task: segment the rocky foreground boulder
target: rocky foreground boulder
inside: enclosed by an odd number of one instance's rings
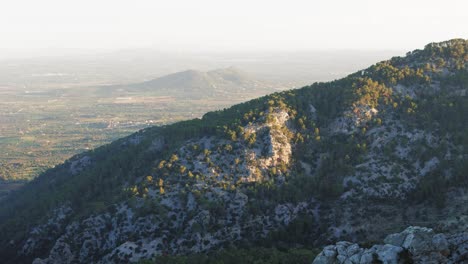
[[[423,227],[411,226],[402,232],[389,235],[384,239],[384,245],[375,245],[370,248],[362,248],[357,244],[345,241],[341,241],[333,245],[326,246],[320,254],[314,259],[313,264],[336,264],[340,263],[353,264],[381,263],[385,264],[422,263],[429,264],[434,263],[468,263],[468,232],[448,235],[442,234],[436,234],[432,229]]]

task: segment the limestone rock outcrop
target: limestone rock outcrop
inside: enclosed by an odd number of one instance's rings
[[[320,254],[314,259],[313,264],[361,264],[382,263],[386,264],[421,263],[429,263],[433,264],[440,263],[466,263],[468,260],[468,232],[449,235],[441,234],[436,234],[432,229],[423,227],[411,226],[402,232],[389,235],[384,239],[384,245],[375,245],[370,248],[362,248],[357,244],[345,241],[341,241],[333,245],[326,246]]]

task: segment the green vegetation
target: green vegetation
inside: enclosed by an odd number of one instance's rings
[[[367,105],[380,108],[383,112],[394,107],[393,101],[398,103],[397,109],[401,118],[410,124],[417,119],[421,127],[434,130],[443,129],[457,133],[458,142],[466,144],[466,134],[463,125],[466,129],[466,122],[463,118],[467,110],[466,97],[447,97],[450,91],[443,90],[435,96],[418,100],[419,106],[414,113],[406,110],[412,106],[412,99],[394,97],[385,83],[377,81],[390,78],[378,67],[374,66],[366,70],[364,74],[358,73],[343,79],[327,83],[318,83],[299,89],[270,95],[239,104],[228,109],[206,113],[203,118],[142,130],[134,135],[144,135],[144,143],[137,146],[128,146],[122,150],[121,145],[125,139],[115,141],[110,145],[98,148],[82,155],[91,155],[97,165],[81,173],[80,177],[71,179],[65,176],[69,162],[48,171],[43,177],[56,178],[55,186],[64,185],[60,188],[43,187],[50,189],[47,193],[48,207],[64,200],[71,200],[81,204],[89,199],[105,199],[109,203],[113,202],[121,191],[118,187],[124,182],[132,179],[133,175],[150,174],[151,163],[156,155],[167,157],[185,140],[208,135],[219,135],[231,140],[244,137],[250,143],[255,142],[255,134],[245,134],[240,127],[260,118],[266,110],[278,107],[287,110],[301,129],[297,134],[306,142],[298,146],[295,159],[307,160],[307,156],[314,155],[300,149],[319,149],[316,153],[321,153],[320,149],[329,149],[334,150],[325,158],[327,166],[323,166],[314,180],[324,193],[336,193],[331,186],[337,183],[342,175],[347,173],[365,151],[365,136],[360,135],[344,138],[331,138],[320,134],[320,128],[325,128],[337,115],[352,106]],[[395,58],[382,64],[392,66],[397,73],[399,65],[414,65],[420,59],[426,60],[428,55],[433,56],[433,45],[428,45],[424,51],[418,51],[405,58]],[[143,154],[141,150],[149,147],[152,138],[163,137],[166,145],[171,147],[154,155]],[[459,53],[460,40],[454,40],[455,45],[446,47],[449,51],[437,51],[434,55]],[[309,110],[311,103],[318,110],[315,122]],[[39,180],[29,187],[34,194],[39,190],[36,185],[45,184]],[[454,63],[445,57],[431,57],[430,61],[449,60],[445,64]],[[418,71],[402,74],[408,78],[414,76]],[[437,75],[431,77],[443,81],[446,77]],[[466,68],[461,68],[459,75],[466,75]],[[425,86],[424,78],[415,83]],[[466,86],[466,82],[461,82],[462,88]],[[464,76],[455,79],[466,80]],[[59,195],[54,190],[64,193]],[[406,66],[401,71],[406,72]],[[457,56],[456,64],[459,64]]]
[[[163,125],[200,116],[207,112],[266,94],[266,90],[245,91],[244,94],[233,94],[215,98],[211,97],[201,99],[189,98],[180,91],[172,89],[178,96],[164,96],[161,91],[153,92],[149,91],[128,93],[123,97],[107,93],[95,95],[93,89],[80,87],[71,89],[49,90],[34,92],[26,92],[21,89],[1,91],[0,116],[0,179],[11,181],[19,181],[30,180],[46,170],[64,161],[74,155],[94,148],[131,134],[135,131],[155,125]]]

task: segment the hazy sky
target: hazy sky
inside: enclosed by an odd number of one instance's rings
[[[0,5],[0,56],[10,55],[38,50],[51,52],[66,49],[97,49],[112,50],[130,48],[154,48],[168,50],[214,50],[218,51],[237,50],[287,50],[336,49],[388,49],[409,50],[422,47],[429,42],[445,40],[457,37],[468,38],[468,0],[315,0],[287,0],[283,1],[267,0],[164,0],[130,0],[126,1],[114,0],[1,0]]]

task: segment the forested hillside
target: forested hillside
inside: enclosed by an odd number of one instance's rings
[[[199,253],[211,252],[219,258],[230,252],[240,255],[258,254],[259,259],[264,249],[280,258],[300,261],[313,255],[326,244],[344,239],[364,243],[378,241],[390,233],[403,230],[407,225],[423,225],[445,232],[467,231],[468,225],[468,164],[468,100],[466,95],[468,86],[468,40],[455,39],[444,42],[428,44],[425,48],[377,64],[342,79],[269,95],[219,111],[207,113],[201,118],[159,127],[148,128],[104,146],[78,155],[48,171],[3,200],[0,205],[0,257],[7,263],[43,263],[121,263],[147,261],[157,257],[159,261],[183,259],[184,254],[200,258]],[[262,249],[248,251],[245,247]]]

